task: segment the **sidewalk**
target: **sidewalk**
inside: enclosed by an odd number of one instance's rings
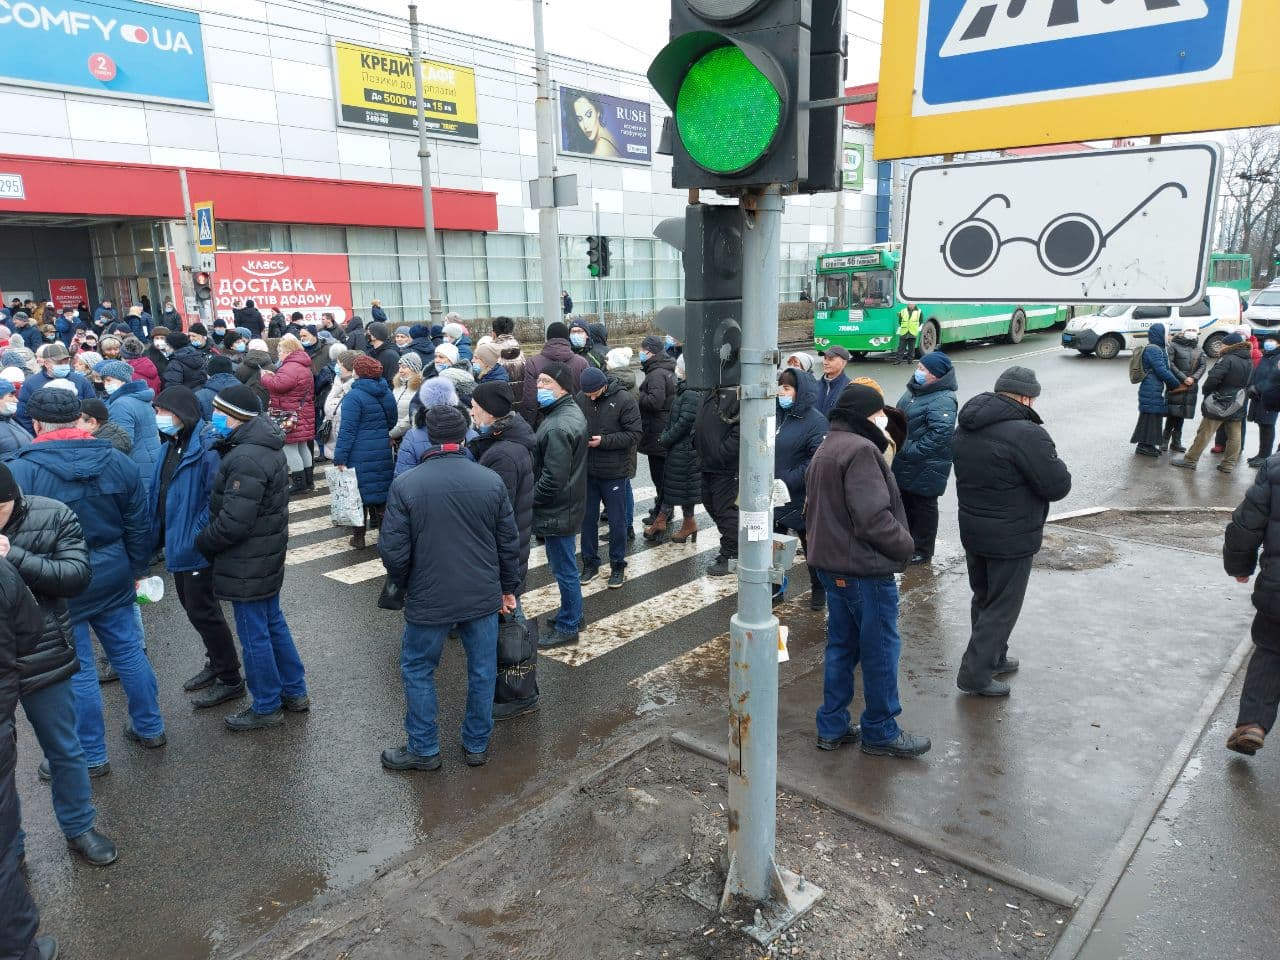
[[[783,681],[779,722],[779,784],[879,825],[937,853],[1062,903],[1085,897],[1215,681],[1246,633],[1251,614],[1246,591],[1223,576],[1219,559],[1202,554],[1063,530],[1039,558],[1011,650],[1023,662],[1008,700],[964,697],[955,688],[956,668],[967,640],[970,596],[963,567],[953,566],[911,592],[901,611],[903,727],[933,738],[933,750],[918,762],[873,758],[853,749],[828,754],[814,749],[814,712],[823,696],[821,667]],[[727,739],[722,721],[707,721],[684,729],[681,739],[721,756]],[[1162,613],[1162,596],[1176,603],[1177,615]]]

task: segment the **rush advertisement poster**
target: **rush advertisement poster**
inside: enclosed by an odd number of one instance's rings
[[[652,123],[649,103],[621,98],[574,88],[561,86],[559,90],[560,120],[560,152],[564,154],[647,163],[651,161]]]
[[[301,312],[308,323],[317,322],[323,313],[330,312],[338,323],[344,322],[350,314],[352,297],[347,255],[337,254],[219,253],[217,257],[214,284],[214,304],[216,316],[231,321],[234,307],[251,298],[265,317],[274,308],[287,316],[296,311]]]

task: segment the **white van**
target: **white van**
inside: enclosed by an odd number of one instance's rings
[[[1062,347],[1076,350],[1085,355],[1095,354],[1101,359],[1113,359],[1123,350],[1145,345],[1149,327],[1155,323],[1163,323],[1169,338],[1189,327],[1199,327],[1202,347],[1209,356],[1216,357],[1221,349],[1222,341],[1232,328],[1242,323],[1242,307],[1239,295],[1234,289],[1225,287],[1209,287],[1203,300],[1194,304],[1177,307],[1165,305],[1112,305],[1105,307],[1097,314],[1078,316],[1068,321],[1061,338]]]

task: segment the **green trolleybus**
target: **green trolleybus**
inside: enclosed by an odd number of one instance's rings
[[[855,357],[897,350],[898,313],[906,305],[897,297],[900,251],[895,243],[852,252],[821,255],[817,258],[816,275],[814,341],[818,351],[834,345],[845,346]],[[930,352],[940,344],[1001,337],[1013,343],[1020,342],[1028,330],[1044,329],[1069,320],[1071,308],[1058,306],[1002,304],[917,304],[923,314],[918,346],[921,353]]]
[[[1211,253],[1206,280],[1208,286],[1217,286],[1233,288],[1243,295],[1249,295],[1253,281],[1253,260],[1249,254],[1226,253]]]

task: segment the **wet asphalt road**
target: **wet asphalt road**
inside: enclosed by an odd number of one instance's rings
[[[275,731],[235,736],[224,731],[221,710],[193,713],[180,683],[201,666],[200,642],[171,598],[144,611],[150,649],[159,679],[170,745],[149,753],[123,741],[124,704],[118,684],[105,690],[113,774],[94,784],[101,829],[120,843],[120,862],[102,871],[71,861],[52,818],[47,786],[35,777],[39,756],[28,726],[20,720],[18,785],[23,804],[31,882],[47,930],[63,938],[68,958],[193,958],[230,956],[298,907],[337,898],[382,869],[416,856],[441,861],[514,812],[536,802],[621,736],[715,715],[723,673],[712,665],[700,675],[686,674],[659,700],[634,680],[725,631],[733,597],[700,575],[715,543],[708,529],[694,546],[636,544],[635,566],[646,570],[617,591],[601,591],[587,600],[587,621],[607,628],[594,657],[576,666],[541,658],[542,710],[497,728],[489,766],[475,771],[462,765],[458,737],[464,677],[461,650],[448,648],[439,678],[445,768],[433,776],[388,775],[378,766],[379,751],[404,740],[398,664],[400,617],[375,606],[381,580],[344,574],[376,554],[326,546],[341,535],[318,522],[291,538],[291,552],[307,548],[289,568],[282,602],[307,667],[313,710]],[[1037,405],[1076,481],[1061,511],[1096,506],[1235,505],[1252,471],[1228,478],[1204,466],[1194,475],[1134,456],[1127,440],[1136,416],[1136,388],[1128,384],[1125,358],[1107,362],[1062,351],[1053,332],[1029,336],[1023,344],[954,348],[962,400],[991,386],[1002,368],[1014,362],[1035,368],[1045,390]],[[851,374],[876,376],[891,400],[899,394],[911,368],[871,362],[852,365]],[[942,503],[940,552],[958,550],[953,492]],[[821,619],[797,621],[798,646],[821,647]],[[295,508],[300,523],[328,515],[324,494]],[[553,582],[544,565],[530,573],[531,591]]]

